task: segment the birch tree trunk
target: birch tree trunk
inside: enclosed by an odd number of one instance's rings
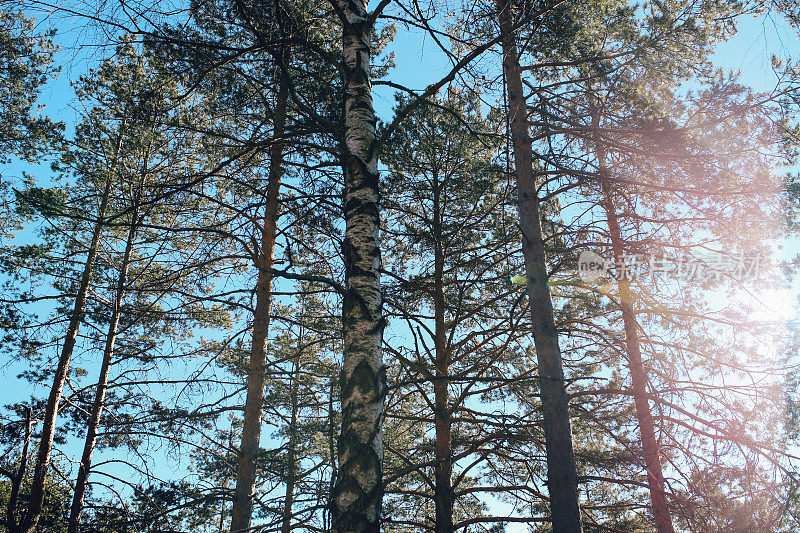
[[[381,348],[384,324],[380,278],[381,258],[379,244],[379,182],[375,136],[376,120],[372,101],[370,71],[372,21],[368,14],[366,0],[338,0],[337,6],[342,18],[344,113],[345,126],[342,159],[344,178],[344,204],[345,236],[342,248],[345,269],[346,289],[343,300],[343,330],[344,342],[343,365],[340,377],[340,395],[342,407],[342,426],[337,448],[339,463],[338,475],[332,498],[333,529],[339,533],[378,532],[381,514],[383,457],[382,430],[386,377]]]
[[[578,494],[578,481],[572,439],[565,379],[548,280],[546,260],[541,224],[538,193],[533,172],[533,150],[528,128],[527,107],[523,91],[521,72],[508,5],[505,0],[497,0],[502,41],[503,61],[508,99],[518,198],[518,206],[532,328],[537,357],[547,461],[547,480],[553,529],[553,533],[578,533],[582,531]]]
[[[256,474],[256,461],[259,450],[263,407],[267,344],[272,297],[271,288],[278,215],[280,182],[283,169],[283,153],[288,94],[288,82],[282,74],[275,109],[273,142],[270,148],[270,162],[267,191],[267,199],[257,266],[259,270],[256,287],[256,308],[254,314],[253,332],[247,380],[247,393],[244,410],[244,418],[231,517],[231,533],[243,533],[250,530]]]
[[[78,533],[78,528],[83,506],[89,472],[97,438],[97,433],[103,410],[108,381],[108,376],[118,331],[122,305],[130,260],[139,222],[139,189],[136,193],[135,203],[119,274],[116,284],[112,315],[107,332],[100,372],[95,390],[95,394],[88,424],[82,457],[74,489],[67,529],[68,533]]]
[[[124,121],[118,134],[111,168],[105,184],[82,274],[70,319],[45,409],[43,424],[30,493],[30,500],[28,510],[20,528],[25,533],[34,533],[41,516],[45,494],[45,482],[50,463],[52,448],[60,402],[80,326],[83,320],[85,306],[93,272],[99,242],[105,222],[110,193],[120,153],[124,127]]]
[[[634,300],[627,277],[621,276],[617,280],[625,334],[626,349],[634,399],[635,409],[642,442],[642,450],[657,533],[675,533],[665,492],[665,482],[660,459],[660,445],[656,437],[654,422],[647,395],[647,375],[642,361],[638,325],[633,307]],[[596,154],[600,175],[599,180],[602,192],[602,203],[606,214],[614,261],[616,265],[623,265],[625,258],[624,243],[610,185],[608,181],[608,170],[605,162],[606,155],[600,143],[596,141]]]

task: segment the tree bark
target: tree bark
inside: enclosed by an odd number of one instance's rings
[[[617,281],[625,334],[626,349],[636,412],[642,443],[642,449],[655,523],[658,533],[675,533],[665,491],[665,482],[660,459],[660,445],[655,433],[655,426],[648,399],[647,388],[647,374],[642,361],[638,325],[633,307],[634,300],[629,281],[625,276],[620,276]],[[606,213],[614,260],[616,265],[623,265],[625,258],[625,247],[610,185],[608,181],[608,170],[605,163],[606,155],[600,143],[596,140],[596,154],[598,165],[603,207]]]
[[[541,225],[538,193],[533,171],[533,149],[528,129],[527,108],[523,90],[521,72],[508,5],[505,0],[497,0],[502,38],[503,61],[508,99],[518,198],[518,205],[532,329],[537,357],[547,461],[547,478],[553,529],[553,533],[580,533],[581,529],[577,472],[572,440],[565,378],[548,281],[547,266]]]
[[[24,479],[27,466],[33,427],[32,414],[31,408],[27,407],[26,412],[25,431],[22,451],[19,466],[15,474],[8,474],[10,478],[11,488],[7,504],[5,525],[10,533],[15,533],[19,530],[15,515],[16,508],[18,503],[19,495]]]
[[[267,191],[267,199],[257,266],[259,271],[256,287],[256,304],[247,381],[247,393],[244,410],[244,418],[231,517],[230,533],[243,533],[250,530],[256,474],[256,461],[260,447],[260,438],[263,407],[267,344],[272,297],[271,288],[278,215],[280,182],[283,169],[283,151],[289,87],[282,73],[275,108],[273,143],[270,148],[270,162]]]
[[[108,376],[117,336],[129,265],[139,221],[139,198],[141,189],[136,192],[135,202],[125,248],[115,289],[115,295],[112,314],[106,336],[100,372],[95,390],[95,394],[87,428],[87,432],[81,462],[75,484],[67,529],[68,533],[78,533],[79,522],[83,507],[88,478],[97,438],[97,434],[104,407],[104,403],[108,382]]]
[[[333,515],[333,498],[334,492],[338,478],[338,459],[336,451],[337,447],[336,416],[335,408],[336,398],[336,393],[338,389],[338,382],[337,375],[332,372],[329,378],[328,414],[327,419],[327,438],[330,466],[331,471],[329,480],[328,495],[328,504],[323,515],[323,523],[325,531],[332,531]]]
[[[381,515],[383,458],[382,430],[386,377],[381,348],[384,324],[380,278],[381,258],[379,244],[379,180],[375,136],[376,120],[372,101],[370,71],[372,21],[365,0],[338,0],[337,7],[342,19],[344,114],[345,125],[342,159],[344,179],[344,204],[345,236],[342,248],[345,270],[346,288],[343,300],[343,330],[344,342],[343,365],[340,377],[340,395],[342,406],[342,426],[337,448],[339,470],[332,500],[334,531],[341,533],[360,532],[378,532]]]
[[[449,402],[449,355],[445,314],[444,274],[445,262],[443,243],[442,226],[441,183],[436,176],[433,181],[433,215],[434,259],[434,318],[435,352],[434,406],[435,448],[434,485],[435,519],[435,533],[454,533],[453,517],[454,499],[452,484],[452,438],[451,434],[452,424]]]
[[[102,196],[87,255],[65,338],[53,379],[53,383],[46,404],[42,430],[30,493],[30,500],[27,514],[19,530],[28,533],[34,533],[41,516],[45,494],[45,483],[50,461],[60,401],[74,349],[78,332],[84,316],[84,311],[95,263],[99,241],[105,222],[105,217],[116,166],[119,157],[124,127],[124,122],[117,137],[112,169],[106,181]]]
[[[298,476],[297,453],[296,449],[297,443],[299,408],[299,397],[300,361],[303,338],[303,328],[301,324],[298,345],[298,351],[293,364],[293,372],[290,393],[290,402],[291,408],[288,432],[287,455],[287,473],[281,529],[281,533],[291,533],[294,499],[294,491]]]

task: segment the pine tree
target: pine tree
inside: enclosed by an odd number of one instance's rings
[[[63,126],[42,115],[43,108],[37,104],[37,98],[43,86],[58,70],[53,64],[53,57],[57,50],[52,41],[53,32],[37,35],[34,31],[34,21],[12,7],[10,2],[4,2],[0,7],[0,60],[5,66],[0,75],[0,143],[0,163],[7,163],[14,157],[20,157],[28,161],[35,161],[58,139]]]

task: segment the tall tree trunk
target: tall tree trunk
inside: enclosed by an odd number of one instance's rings
[[[433,236],[435,240],[434,248],[434,320],[435,354],[434,407],[435,446],[434,487],[435,515],[435,533],[450,533],[454,532],[453,519],[454,496],[452,486],[452,458],[451,415],[449,403],[449,355],[445,314],[444,273],[444,256],[442,226],[441,184],[435,176],[433,192]]]
[[[675,533],[665,492],[665,481],[660,460],[660,445],[656,437],[653,417],[650,409],[647,392],[647,375],[642,361],[637,320],[633,308],[633,294],[630,289],[630,283],[624,275],[617,280],[625,333],[626,349],[636,412],[642,443],[642,448],[655,523],[658,533]],[[608,182],[608,170],[605,163],[606,155],[600,143],[596,139],[596,154],[599,170],[600,183],[612,247],[613,259],[618,266],[624,264],[625,254],[624,244],[610,184]]]
[[[382,427],[386,381],[386,372],[382,358],[382,339],[384,324],[380,278],[381,260],[379,242],[379,180],[375,136],[376,120],[372,101],[370,71],[372,19],[368,13],[366,0],[338,0],[338,10],[343,16],[343,75],[345,131],[342,151],[344,182],[344,201],[345,237],[342,247],[346,280],[346,289],[343,300],[343,330],[344,342],[343,365],[340,377],[340,395],[342,406],[342,427],[338,443],[339,473],[333,496],[334,530],[340,533],[359,532],[378,532],[381,515],[383,459]]]
[[[10,478],[11,488],[7,503],[6,514],[6,527],[10,533],[15,533],[19,530],[15,515],[20,492],[25,476],[29,454],[33,428],[32,409],[27,407],[26,412],[25,431],[22,451],[19,465],[16,473],[12,475],[8,474]]]
[[[451,421],[447,381],[448,371],[446,359],[447,355],[439,357],[440,352],[437,346],[436,379],[434,383],[435,429],[435,522],[435,533],[454,533],[453,519],[454,497],[452,486],[452,476]]]
[[[338,389],[338,380],[335,373],[331,372],[329,379],[329,388],[327,422],[327,437],[330,466],[331,470],[327,498],[328,504],[323,515],[323,529],[326,531],[332,531],[333,513],[334,515],[333,502],[333,496],[338,476],[338,458],[336,452],[337,435],[336,432],[336,412],[334,411],[336,400],[336,393]]]
[[[299,334],[298,351],[293,364],[293,372],[290,393],[290,401],[291,409],[288,433],[289,439],[287,445],[287,473],[281,529],[281,533],[290,533],[292,523],[295,487],[298,475],[297,454],[297,443],[299,408],[299,394],[300,362],[303,334],[303,328],[301,324]]]
[[[131,218],[131,224],[127,236],[126,244],[115,289],[112,314],[106,336],[100,372],[95,390],[95,394],[89,419],[82,457],[74,489],[67,529],[68,533],[77,533],[84,502],[84,498],[99,426],[103,411],[108,382],[108,376],[117,336],[129,265],[139,221],[139,189],[134,200],[134,208]]]
[[[554,533],[578,533],[582,530],[578,494],[578,480],[571,431],[565,378],[548,281],[546,259],[541,225],[538,193],[533,171],[533,149],[528,129],[527,110],[509,6],[505,0],[497,0],[502,38],[503,61],[508,98],[518,197],[518,206],[532,328],[537,357],[547,461],[547,478],[553,529]]]
[[[41,436],[34,471],[27,514],[20,528],[24,533],[34,533],[41,516],[45,494],[45,482],[50,463],[52,448],[60,402],[80,326],[83,320],[85,306],[93,272],[100,237],[104,226],[111,188],[120,152],[124,128],[124,121],[117,137],[113,162],[104,188],[85,263],[67,330],[46,405]]]
[[[281,73],[275,109],[273,142],[270,148],[270,163],[268,179],[266,207],[257,266],[259,270],[256,287],[256,305],[247,380],[247,388],[242,435],[231,516],[231,533],[243,533],[250,530],[256,474],[256,461],[259,450],[263,406],[267,343],[272,299],[271,287],[278,214],[280,182],[283,169],[283,150],[289,86],[285,76]]]

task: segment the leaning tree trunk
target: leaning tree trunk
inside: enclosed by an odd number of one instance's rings
[[[386,379],[381,348],[384,325],[380,279],[381,258],[379,244],[379,180],[375,136],[376,121],[371,92],[370,65],[371,18],[367,12],[367,0],[338,0],[338,9],[343,16],[343,63],[344,117],[345,123],[342,159],[344,178],[344,204],[345,236],[342,248],[345,268],[346,288],[343,300],[343,330],[344,342],[343,365],[340,377],[340,395],[342,407],[342,426],[338,444],[339,468],[332,499],[333,529],[339,533],[360,532],[378,532],[381,514],[383,457],[382,428]]]
[[[117,336],[128,270],[138,225],[139,209],[139,190],[134,201],[134,207],[131,217],[131,225],[128,231],[126,244],[115,289],[112,314],[107,332],[100,372],[95,390],[95,395],[89,419],[82,457],[74,489],[67,529],[68,533],[77,533],[84,500],[91,463],[96,443],[99,425],[102,415],[108,383],[108,376]]]
[[[24,533],[34,533],[42,513],[45,491],[45,483],[50,461],[60,400],[76,342],[78,332],[83,319],[85,306],[93,272],[99,241],[105,222],[105,217],[116,166],[120,153],[124,126],[123,122],[117,139],[112,167],[106,181],[83,270],[66,334],[54,376],[50,393],[46,404],[42,430],[30,492],[30,498],[27,513],[20,528]]]
[[[523,243],[523,252],[531,317],[531,325],[536,350],[546,446],[547,478],[553,529],[554,533],[577,533],[582,530],[578,495],[578,480],[571,431],[565,378],[549,285],[537,187],[533,172],[533,157],[532,142],[528,131],[527,108],[523,90],[521,73],[508,5],[505,0],[497,0],[502,38],[503,61],[509,106],[511,133],[517,182],[519,219]]]
[[[642,443],[642,448],[655,523],[658,533],[675,533],[665,492],[665,480],[662,469],[660,455],[660,445],[656,437],[653,417],[650,409],[647,392],[647,375],[642,361],[638,325],[633,307],[633,294],[628,280],[624,275],[617,280],[626,341],[626,349],[636,412]],[[596,153],[599,170],[599,180],[602,193],[602,204],[606,213],[614,261],[616,265],[624,264],[625,257],[624,244],[608,176],[605,160],[605,154],[600,144],[596,140]]]
[[[247,393],[244,410],[244,418],[231,517],[230,533],[242,533],[250,530],[256,474],[256,461],[259,450],[264,394],[268,334],[272,297],[271,288],[278,215],[280,182],[283,168],[283,153],[288,94],[288,81],[282,73],[275,109],[273,142],[270,148],[270,158],[265,215],[263,224],[260,251],[257,262],[258,273],[251,349],[247,380]]]

